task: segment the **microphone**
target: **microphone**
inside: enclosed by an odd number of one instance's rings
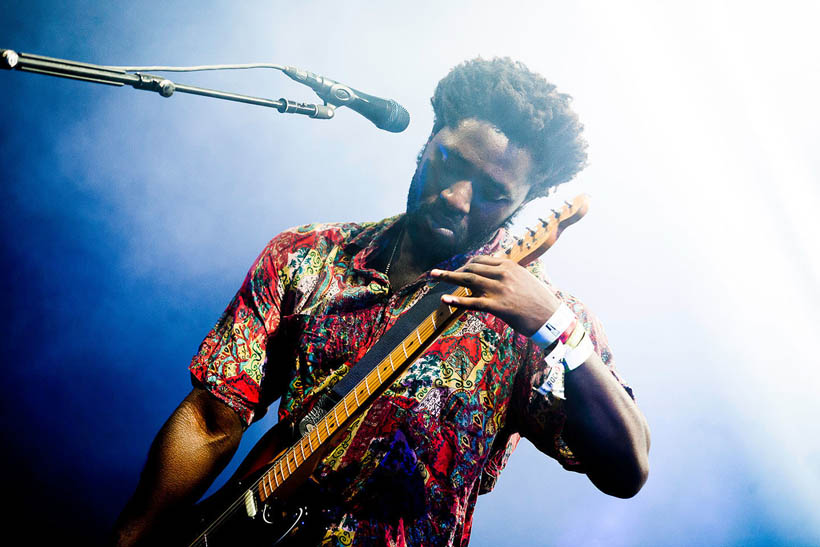
[[[410,117],[406,109],[393,100],[379,98],[359,91],[335,81],[295,67],[285,66],[282,70],[289,77],[312,88],[322,100],[335,106],[347,106],[365,117],[381,129],[396,133],[403,131],[409,125]]]

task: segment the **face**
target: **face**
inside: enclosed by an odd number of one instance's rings
[[[408,196],[408,232],[416,249],[440,260],[467,251],[480,245],[523,204],[530,188],[529,176],[532,168],[532,159],[528,151],[510,142],[506,135],[490,124],[474,119],[465,119],[454,129],[444,128],[432,136],[422,153]]]

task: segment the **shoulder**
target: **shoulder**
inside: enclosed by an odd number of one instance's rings
[[[314,223],[297,226],[286,229],[272,238],[267,245],[266,250],[274,252],[305,247],[318,246],[325,244],[343,244],[374,223],[338,222],[334,223]]]

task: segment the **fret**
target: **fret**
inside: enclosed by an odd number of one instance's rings
[[[260,479],[251,489],[245,491],[245,503],[249,517],[255,509],[257,500],[247,501],[255,492],[264,501],[282,488],[285,482],[292,483],[296,472],[307,465],[308,460],[317,455],[316,451],[330,441],[332,434],[339,434],[343,421],[361,416],[361,405],[377,394],[394,375],[406,369],[410,363],[410,355],[416,354],[434,339],[438,330],[452,326],[463,310],[452,305],[438,303],[434,311],[415,327],[416,340],[420,345],[417,351],[413,346],[414,342],[412,333],[400,342],[404,359],[394,346],[376,368],[365,375],[363,387],[361,382],[342,398],[344,416],[340,419],[337,404],[333,408],[332,417],[326,414],[322,419],[327,436],[323,440],[321,431],[322,425],[318,424],[303,437],[298,440],[298,449],[292,445],[284,454],[284,466],[281,456],[269,466]],[[581,218],[586,212],[586,198],[579,197],[574,200],[578,205],[568,203],[561,213],[553,212],[558,222],[539,219],[545,228],[536,231],[529,228],[529,236],[518,240],[514,247],[505,251],[510,258],[522,256],[528,253],[530,257],[539,255],[551,245],[547,237],[557,238],[563,228]],[[455,296],[470,296],[475,294],[469,289],[459,287],[451,293]],[[352,410],[348,407],[351,394],[354,401]],[[334,430],[330,429],[331,418],[335,420]],[[365,401],[358,400],[359,389]],[[317,437],[317,444],[313,445],[313,435]],[[203,532],[199,539],[208,539]],[[304,447],[304,442],[308,443],[308,451]],[[496,256],[505,256],[499,252]],[[369,386],[374,381],[374,388]]]

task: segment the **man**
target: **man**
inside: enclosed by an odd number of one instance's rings
[[[490,256],[502,247],[506,233],[502,226],[529,200],[572,178],[584,165],[586,153],[577,116],[569,109],[569,97],[521,64],[506,59],[474,60],[460,65],[440,82],[432,99],[436,124],[422,152],[408,193],[407,214],[374,223],[313,225],[288,230],[272,240],[251,268],[245,282],[190,364],[195,386],[155,438],[136,493],[117,522],[119,544],[127,546],[196,500],[232,457],[244,429],[263,414],[270,403],[281,396],[279,418],[297,424],[340,377],[439,279],[470,288],[472,297],[441,297],[445,303],[471,310],[446,332],[351,426],[345,440],[320,463],[314,475],[322,515],[311,541],[329,545],[467,545],[476,496],[490,490],[522,434],[568,469],[584,472],[599,489],[614,496],[629,497],[638,492],[647,477],[648,429],[627,388],[616,376],[607,342],[599,322],[578,300],[552,287],[536,266],[526,269],[510,261]],[[557,327],[561,341],[549,338]]]

